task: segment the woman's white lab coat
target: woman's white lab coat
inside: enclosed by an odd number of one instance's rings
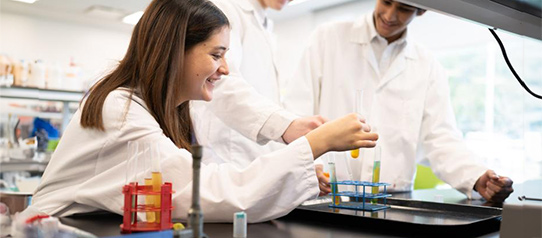
[[[380,75],[379,68],[370,43],[370,27],[374,27],[371,13],[354,22],[343,22],[324,25],[316,30],[308,47],[305,52],[298,71],[288,87],[285,97],[285,108],[303,115],[319,114],[332,119],[354,111],[355,97],[355,90],[363,88],[365,115],[369,124],[377,127],[376,132],[380,134],[378,144],[382,147],[381,181],[391,183],[391,190],[411,190],[415,174],[416,162],[423,158],[427,158],[433,170],[443,180],[470,197],[475,181],[488,169],[473,162],[474,156],[466,147],[457,128],[449,96],[449,88],[446,75],[440,64],[424,49],[407,40],[406,45],[384,75]],[[350,160],[355,178],[359,179],[361,166],[361,180],[370,181],[373,167],[373,150],[363,149],[362,159]]]
[[[186,150],[177,148],[171,140],[164,135],[158,124],[147,110],[144,102],[135,96],[131,102],[128,97],[129,93],[126,89],[117,89],[108,95],[104,105],[103,116],[105,132],[82,128],[80,124],[80,110],[75,113],[62,138],[45,172],[33,198],[33,206],[51,215],[62,216],[93,211],[100,209],[122,214],[123,200],[122,187],[126,182],[126,162],[128,158],[127,141],[153,141],[160,149],[163,181],[173,182],[173,207],[173,217],[185,219],[191,203],[192,177],[192,155]],[[231,222],[233,212],[246,211],[250,222],[264,221],[285,215],[305,200],[317,196],[319,191],[315,174],[311,149],[305,137],[301,137],[283,149],[267,155],[259,157],[244,170],[238,170],[227,164],[213,164],[201,165],[201,203],[206,221],[223,222]]]
[[[239,124],[237,118],[246,115],[233,113],[226,107],[220,105],[223,101],[219,95],[231,93],[236,94],[240,89],[236,81],[243,81],[253,87],[254,92],[265,97],[268,102],[274,106],[262,106],[261,110],[268,110],[279,106],[278,74],[276,69],[275,42],[270,30],[272,22],[267,20],[268,29],[264,27],[262,20],[258,15],[257,1],[245,0],[212,0],[227,16],[231,25],[230,44],[226,57],[230,72],[229,76],[223,76],[224,80],[220,81],[214,91],[216,98],[209,102],[195,102],[190,114],[194,119],[198,141],[201,145],[211,148],[216,155],[210,157],[203,163],[214,162],[228,162],[240,168],[248,166],[252,160],[261,155],[266,154],[284,147],[279,138],[264,145],[258,144],[232,129],[232,125],[227,123],[227,119]],[[275,123],[275,130],[282,135],[291,122],[296,117],[283,111],[275,116],[287,118],[280,123]]]

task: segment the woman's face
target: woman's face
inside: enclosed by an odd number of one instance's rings
[[[196,45],[189,50],[185,52],[183,80],[181,84],[181,93],[182,97],[180,104],[187,100],[201,100],[210,101],[212,98],[212,92],[216,81],[220,80],[221,76],[229,73],[228,67],[224,56],[229,46],[230,27],[224,27],[218,30],[205,41]]]

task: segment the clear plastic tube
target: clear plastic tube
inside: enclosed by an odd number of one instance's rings
[[[366,112],[364,111],[363,104],[363,94],[364,96],[363,90],[359,89],[360,90],[356,90],[355,95],[355,107],[354,111],[358,114],[364,116]],[[360,153],[360,149],[359,148],[357,149],[351,150],[351,157],[355,159],[356,159],[359,157]]]
[[[381,148],[380,146],[376,146],[374,149],[374,158],[373,171],[372,182],[375,183],[379,183],[380,181],[381,160]],[[377,187],[372,187],[372,194],[374,195],[379,193],[379,186],[375,186]],[[372,198],[371,203],[376,203],[377,201],[377,199],[373,199]]]

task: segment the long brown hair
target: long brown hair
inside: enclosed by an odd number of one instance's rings
[[[91,88],[83,108],[80,124],[84,128],[91,128],[105,131],[102,115],[103,105],[108,94],[119,87],[126,87],[132,89],[130,96],[135,92],[146,104],[150,112],[159,124],[165,135],[171,139],[178,147],[190,150],[191,124],[188,101],[177,106],[180,90],[179,85],[182,80],[184,60],[184,54],[194,46],[206,40],[213,34],[224,27],[229,25],[228,19],[215,5],[207,0],[153,0],[147,8],[141,19],[134,28],[131,40],[126,54],[114,71],[100,80]]]

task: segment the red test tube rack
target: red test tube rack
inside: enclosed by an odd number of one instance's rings
[[[137,183],[131,183],[123,187],[124,200],[123,215],[123,222],[120,226],[122,233],[143,232],[165,230],[171,229],[173,228],[171,213],[174,207],[172,205],[172,184],[167,182],[162,184],[160,192],[153,191],[152,185],[140,185]],[[146,213],[148,212],[159,212],[159,222],[153,222],[137,221],[137,213]],[[151,204],[138,204],[138,196],[144,196],[147,198],[151,196],[161,196],[160,207],[156,207]]]

